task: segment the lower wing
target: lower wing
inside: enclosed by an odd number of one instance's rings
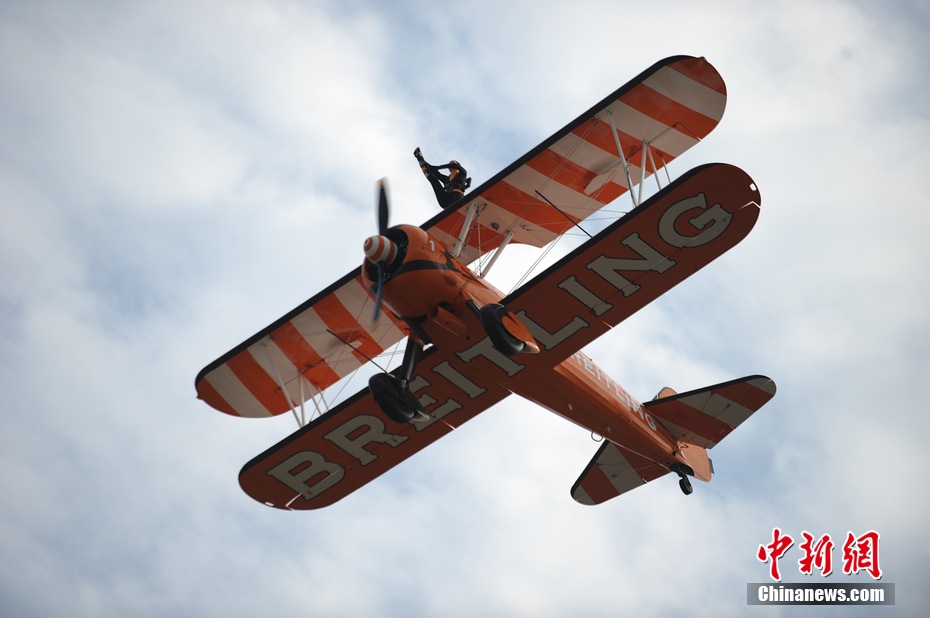
[[[371,481],[504,398],[509,392],[488,380],[454,355],[432,349],[418,363],[409,387],[430,417],[425,423],[399,423],[386,419],[367,388],[259,455],[244,466],[239,476],[240,485],[249,496],[271,507],[294,510],[316,509],[330,505]]]

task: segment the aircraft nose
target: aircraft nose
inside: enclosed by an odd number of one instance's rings
[[[373,263],[383,262],[389,264],[398,256],[398,248],[396,244],[385,236],[380,235],[376,235],[367,238],[364,242],[364,252],[367,259]]]

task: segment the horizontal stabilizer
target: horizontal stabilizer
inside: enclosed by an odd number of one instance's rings
[[[645,484],[668,473],[669,469],[606,440],[592,459],[572,488],[571,495],[577,502],[587,505],[595,505]]]
[[[755,375],[651,401],[644,404],[648,411],[678,440],[709,449],[714,446],[774,396],[776,390],[775,383],[768,377]]]
[[[705,450],[711,448],[774,396],[776,388],[771,378],[755,375],[680,394],[666,387],[656,399],[643,405],[678,441],[686,443],[682,454],[690,465],[696,478],[709,482],[712,472],[712,466]],[[669,473],[669,468],[606,440],[572,487],[572,497],[581,504],[590,505],[599,504],[645,484]]]

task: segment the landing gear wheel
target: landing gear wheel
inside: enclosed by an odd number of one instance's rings
[[[693,488],[690,481],[687,477],[682,477],[679,482],[680,487],[682,491],[685,495],[689,495],[693,493]]]
[[[407,423],[415,418],[425,416],[416,399],[410,391],[403,387],[399,379],[387,373],[379,373],[371,377],[369,381],[369,387],[375,401],[383,413],[390,419],[398,423]]]
[[[504,324],[509,312],[505,307],[499,304],[490,304],[480,308],[479,317],[485,330],[490,338],[493,345],[500,352],[508,356],[513,356],[523,351],[525,346],[523,341],[515,337],[509,332]]]
[[[675,473],[680,477],[679,484],[681,490],[685,495],[689,495],[693,493],[693,487],[687,475],[693,475],[693,470],[688,466],[679,463],[675,463],[670,466],[670,471]]]

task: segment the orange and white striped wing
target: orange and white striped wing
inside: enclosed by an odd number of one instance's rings
[[[322,391],[406,337],[408,327],[389,312],[384,312],[378,322],[373,322],[373,300],[357,271],[348,274],[334,284],[204,368],[195,381],[198,397],[221,412],[244,417],[267,417],[289,411]]]
[[[678,440],[708,449],[712,448],[775,396],[776,388],[774,381],[765,376],[755,375],[712,386],[655,400],[644,404],[652,415]]]
[[[596,505],[634,489],[669,473],[669,469],[605,439],[603,444],[572,487],[571,494],[576,501],[585,505]]]
[[[477,213],[461,256],[466,264],[499,246],[508,232],[513,232],[512,241],[542,247],[628,191],[628,184],[617,146],[619,141],[633,185],[669,163],[706,136],[720,121],[726,105],[725,83],[712,65],[703,58],[677,56],[660,61],[617,90],[490,180],[466,196],[457,209],[442,212],[424,225],[424,229],[451,247],[459,236],[471,204],[477,204]]]
[[[769,377],[754,375],[684,393],[661,398],[643,404],[656,419],[678,440],[704,448],[712,448],[772,398],[776,390],[775,384]],[[623,447],[605,440],[572,488],[572,497],[580,503],[588,505],[599,504],[667,474],[669,470],[663,466]]]

